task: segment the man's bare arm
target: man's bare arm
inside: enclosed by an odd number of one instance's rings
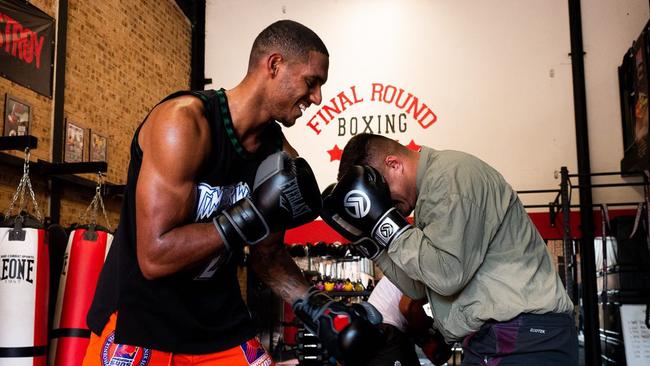
[[[304,277],[300,269],[290,256],[283,244],[283,233],[271,235],[268,239],[261,243],[250,247],[250,259],[251,267],[262,281],[275,293],[287,302],[291,304],[303,296],[308,290],[310,285]]]
[[[222,240],[212,223],[193,223],[193,210],[196,198],[196,176],[211,149],[209,125],[204,117],[202,104],[197,97],[180,97],[164,103],[154,109],[141,129],[137,140],[144,154],[137,182],[136,195],[137,257],[140,268],[144,276],[149,279],[165,276],[196,265],[223,248]]]

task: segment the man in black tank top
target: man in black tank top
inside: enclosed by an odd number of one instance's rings
[[[88,318],[92,336],[83,365],[137,365],[170,365],[190,359],[212,365],[272,365],[273,361],[255,338],[255,328],[241,296],[236,275],[236,264],[245,243],[250,245],[250,264],[262,280],[285,300],[294,303],[308,293],[309,285],[282,245],[284,230],[316,218],[320,209],[320,192],[308,166],[289,145],[275,120],[287,127],[292,126],[308,106],[321,103],[321,87],[328,78],[329,54],[321,39],[307,27],[293,21],[279,21],[269,26],[258,35],[252,47],[247,74],[237,86],[229,90],[175,93],[156,105],[137,130],[132,142],[127,185],[119,228],[103,269]],[[265,202],[261,199],[285,194],[284,189],[293,184],[299,193],[291,210]],[[270,177],[266,180],[259,179],[262,168]],[[273,154],[281,150],[289,154]]]
[[[294,311],[310,330],[317,333],[332,355],[351,364],[360,364],[354,358],[376,348],[382,337],[374,326],[381,321],[379,313],[368,304],[344,305],[311,288],[283,246],[284,231],[312,220],[318,216],[322,203],[318,185],[309,166],[286,141],[277,122],[289,128],[311,104],[321,104],[321,87],[328,78],[329,55],[325,45],[313,31],[296,22],[284,20],[272,24],[258,35],[252,47],[247,74],[235,88],[228,90],[174,93],[155,106],[136,131],[132,143],[126,190],[118,229],[101,274],[87,320],[92,333],[83,366],[106,365],[273,365],[273,361],[255,338],[255,326],[241,297],[235,265],[246,244],[250,249],[250,265],[260,279],[284,300],[293,304]]]

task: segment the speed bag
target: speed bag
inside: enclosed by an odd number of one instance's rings
[[[74,366],[81,365],[89,342],[90,334],[86,319],[95,291],[99,276],[107,254],[113,239],[113,235],[103,228],[82,226],[71,231],[63,260],[52,330],[49,365],[54,366]]]
[[[28,218],[24,223],[14,225],[15,216],[0,223],[0,366],[46,366],[48,335],[48,307],[50,266],[46,230]]]

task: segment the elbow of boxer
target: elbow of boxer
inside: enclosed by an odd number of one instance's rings
[[[444,276],[435,277],[426,279],[426,283],[428,283],[430,288],[440,295],[445,296],[450,296],[454,295],[460,291],[466,285],[467,281],[465,280],[461,269],[454,269],[454,270],[446,272]]]
[[[160,264],[155,261],[148,259],[142,258],[142,256],[138,256],[138,262],[140,270],[144,278],[148,280],[154,280],[163,277],[168,274],[164,269],[164,266]]]
[[[142,274],[145,279],[150,280],[154,280],[164,276],[165,274],[163,270],[162,271],[162,266],[156,264],[151,261],[146,260],[142,260],[138,258],[139,267]]]
[[[137,252],[137,259],[140,270],[144,278],[148,280],[154,280],[170,274],[165,265],[161,260],[163,256],[160,250],[155,250],[148,248],[144,248],[144,245],[138,245]],[[157,242],[155,245],[159,245]]]

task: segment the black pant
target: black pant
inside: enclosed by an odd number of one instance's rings
[[[463,342],[464,357],[461,366],[479,365],[484,366],[508,366],[513,365],[536,366],[578,366],[578,353],[577,334],[573,316],[568,314],[550,313],[548,314],[522,314],[507,322],[487,322],[478,331],[467,336]]]

